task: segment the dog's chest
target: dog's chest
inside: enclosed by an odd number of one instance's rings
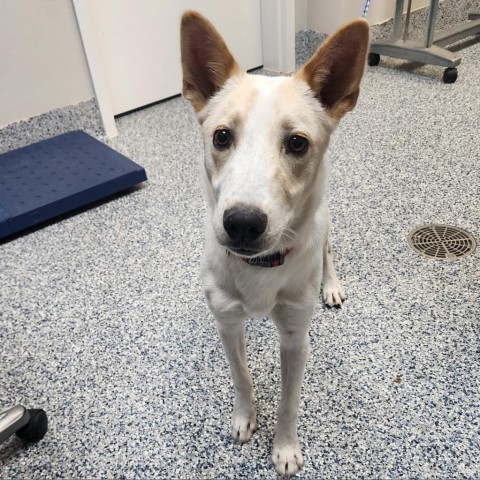
[[[282,290],[285,284],[285,278],[277,270],[282,267],[265,268],[246,265],[247,268],[241,268],[241,271],[236,271],[233,279],[243,306],[247,313],[253,316],[262,316],[267,314],[273,309],[277,302],[279,292]]]
[[[285,264],[277,267],[267,268],[251,266],[246,264],[242,265],[235,265],[232,274],[232,280],[237,293],[247,314],[254,316],[263,316],[268,314],[280,303],[285,303],[289,299],[300,300],[301,293],[312,280],[312,273],[321,269],[320,262],[309,265],[298,264],[294,260],[286,259]]]

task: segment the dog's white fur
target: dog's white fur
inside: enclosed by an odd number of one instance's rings
[[[317,304],[322,281],[324,302],[329,306],[341,305],[345,297],[334,268],[329,240],[330,220],[326,197],[327,167],[323,158],[332,132],[343,114],[353,108],[356,102],[368,44],[368,28],[363,21],[351,22],[322,47],[302,71],[291,77],[266,77],[246,74],[239,69],[219,35],[208,21],[195,12],[186,12],[182,20],[182,60],[184,72],[184,96],[192,102],[203,130],[206,156],[201,168],[207,205],[206,240],[201,272],[207,302],[214,315],[230,366],[236,395],[232,421],[232,435],[240,443],[247,442],[257,428],[253,383],[248,370],[244,337],[244,321],[247,316],[271,315],[280,333],[282,392],[278,413],[272,458],[278,474],[293,475],[304,466],[297,434],[297,420],[301,386],[308,352],[308,329]],[[271,268],[252,267],[229,249],[229,237],[224,228],[224,212],[235,205],[253,206],[268,215],[268,225],[261,237],[261,248],[254,256],[289,251],[283,266]],[[233,142],[227,149],[217,149],[211,140],[218,129],[228,129],[233,135]],[[309,141],[307,152],[296,156],[288,148],[288,139],[298,134]]]

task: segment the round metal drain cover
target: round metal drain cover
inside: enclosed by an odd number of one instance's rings
[[[423,255],[432,258],[443,260],[452,260],[466,256],[474,252],[476,248],[476,241],[472,235],[466,231],[457,227],[446,225],[429,225],[417,228],[411,232],[408,237],[409,244],[414,250]]]

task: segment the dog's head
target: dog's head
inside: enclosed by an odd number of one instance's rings
[[[369,45],[369,30],[367,22],[360,19],[347,24],[323,44],[301,70],[291,77],[267,77],[247,74],[240,69],[219,34],[207,19],[195,12],[187,12],[182,16],[181,31],[181,47],[183,74],[183,94],[193,105],[203,129],[205,145],[205,171],[208,201],[212,214],[213,228],[218,242],[237,254],[251,257],[294,247],[303,224],[310,220],[322,197],[324,171],[322,161],[332,131],[343,115],[354,108],[358,97]]]

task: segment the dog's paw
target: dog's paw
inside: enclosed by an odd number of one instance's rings
[[[278,445],[274,442],[272,458],[272,462],[278,474],[283,477],[289,477],[294,475],[303,469],[304,463],[303,457],[298,443],[288,444],[290,443]]]
[[[326,306],[330,308],[335,307],[341,308],[343,303],[346,298],[344,291],[339,281],[330,281],[325,283],[323,287],[323,299]]]
[[[258,428],[256,417],[256,413],[254,410],[248,414],[243,413],[243,414],[238,413],[233,415],[232,424],[232,436],[235,442],[242,444],[246,443],[250,440],[254,433]]]

